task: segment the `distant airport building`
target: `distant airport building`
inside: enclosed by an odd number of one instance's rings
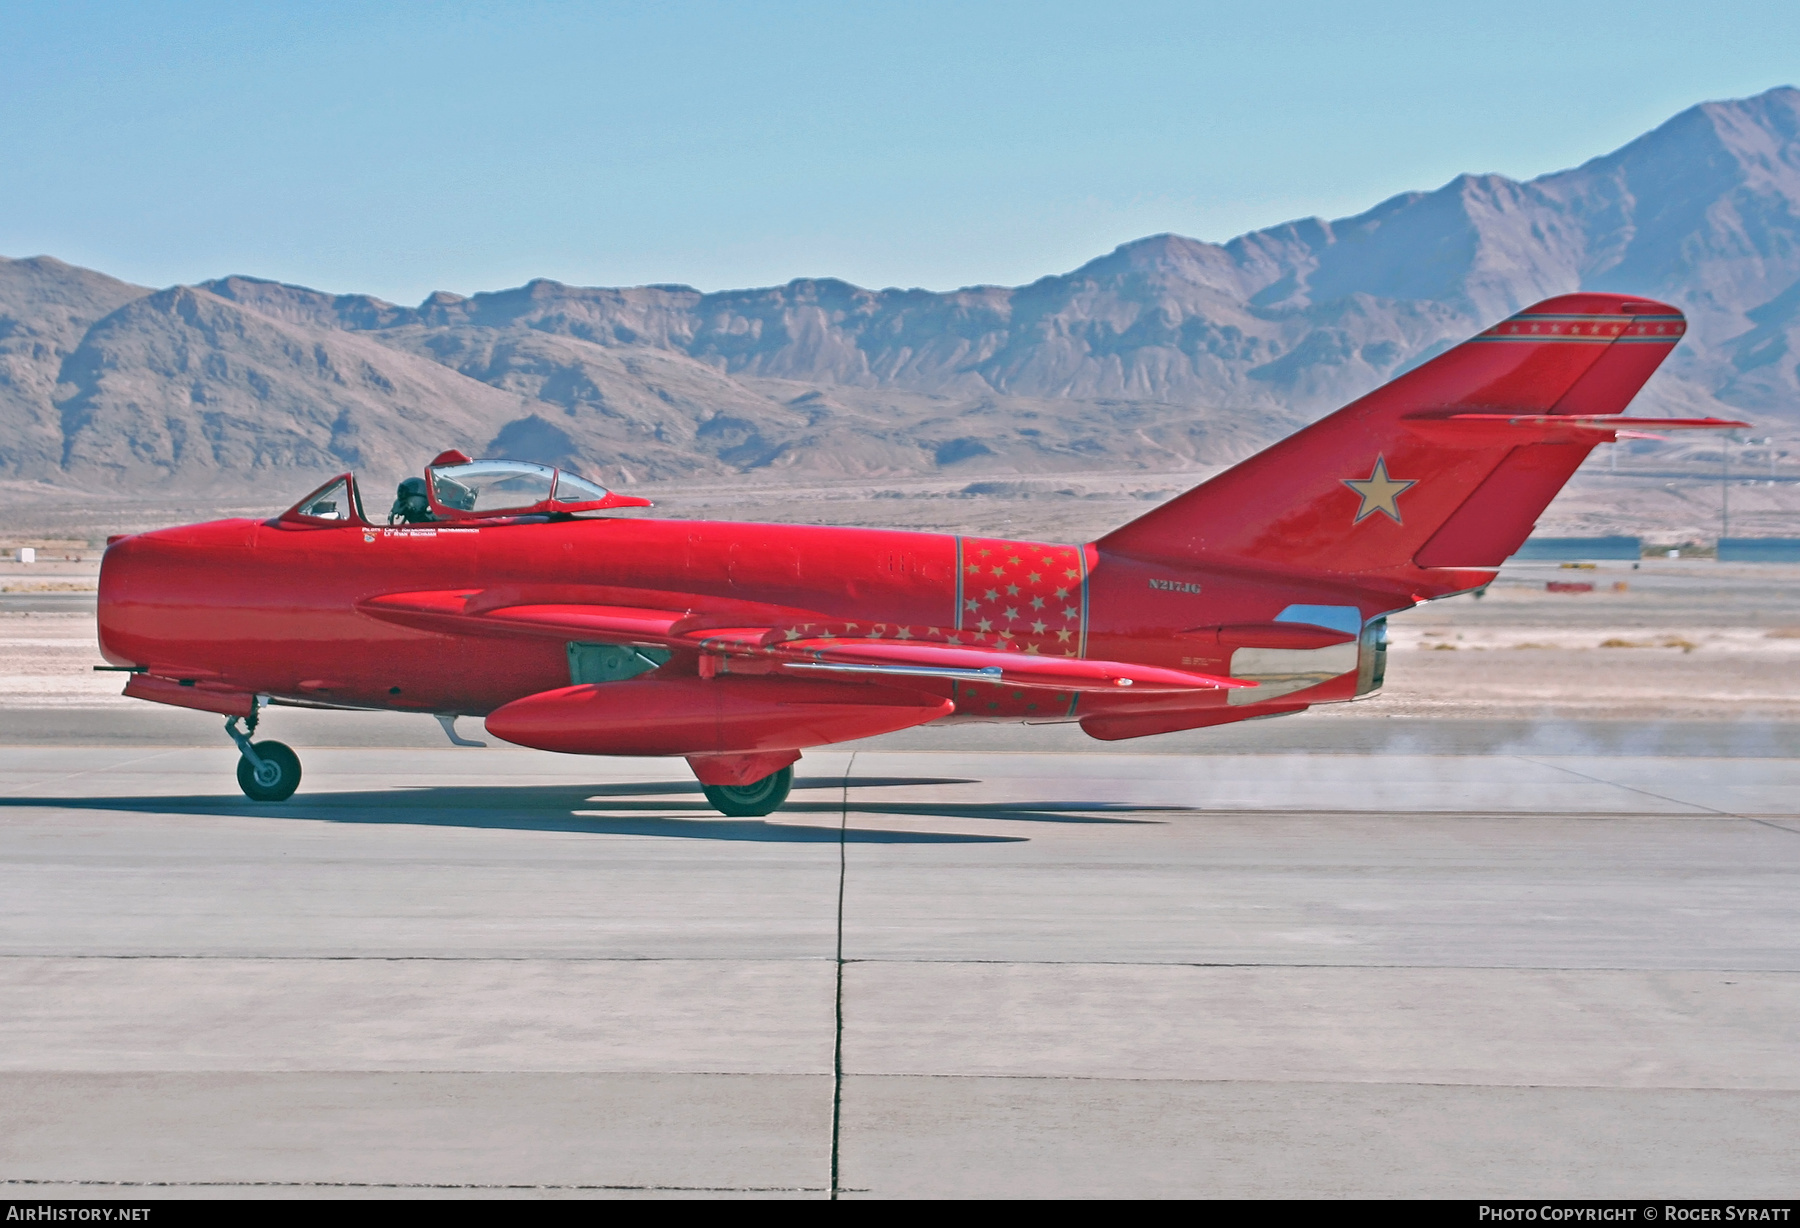
[[[1641,556],[1641,541],[1635,536],[1568,537],[1547,537],[1535,536],[1528,539],[1511,558],[1522,560],[1593,561],[1598,560],[1638,560]]]
[[[1718,540],[1718,561],[1743,562],[1800,562],[1800,538],[1726,538]]]

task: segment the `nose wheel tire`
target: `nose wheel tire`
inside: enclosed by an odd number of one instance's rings
[[[702,785],[704,793],[713,807],[725,815],[733,817],[757,817],[766,816],[780,806],[787,798],[791,788],[793,773],[791,765],[748,785]]]
[[[259,801],[282,801],[291,796],[297,789],[301,776],[301,764],[295,752],[285,744],[275,741],[253,743],[253,749],[261,764],[256,766],[246,757],[241,757],[237,769],[237,778],[242,790],[249,798]]]

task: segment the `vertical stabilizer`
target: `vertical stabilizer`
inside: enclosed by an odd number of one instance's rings
[[[1316,573],[1405,575],[1419,568],[1495,568],[1525,540],[1537,518],[1604,433],[1596,430],[1558,429],[1544,417],[1615,415],[1623,410],[1686,330],[1681,312],[1665,303],[1612,294],[1573,294],[1540,302],[1098,540],[1103,552],[1180,564],[1246,565]],[[1533,416],[1537,423],[1508,422],[1510,415]]]

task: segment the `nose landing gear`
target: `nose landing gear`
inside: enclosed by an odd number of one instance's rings
[[[301,767],[298,757],[290,747],[277,741],[251,742],[256,724],[256,711],[253,706],[247,732],[238,729],[238,717],[229,717],[225,723],[225,731],[239,748],[241,756],[237,769],[237,780],[245,795],[256,801],[284,801],[295,792],[301,779]]]

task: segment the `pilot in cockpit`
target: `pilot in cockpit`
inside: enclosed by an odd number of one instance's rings
[[[389,525],[399,522],[409,524],[429,523],[436,519],[430,506],[426,481],[423,477],[408,477],[399,484],[396,500],[388,516]]]
[[[402,522],[409,524],[431,523],[438,519],[431,506],[430,490],[424,477],[409,477],[399,484],[396,500],[389,514],[388,523]],[[434,470],[437,499],[443,507],[465,511],[474,511],[476,507],[476,491],[438,470]]]

